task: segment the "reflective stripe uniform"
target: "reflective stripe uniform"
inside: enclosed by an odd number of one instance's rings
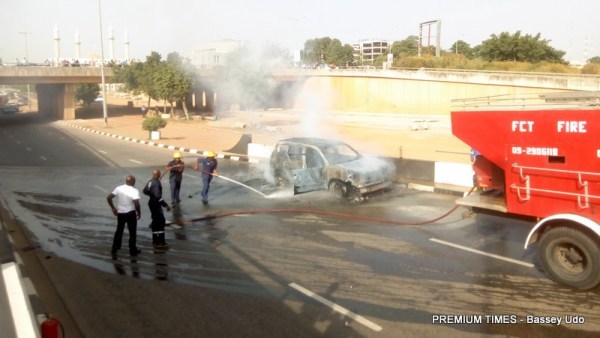
[[[147,184],[150,200],[149,198],[148,205],[151,213],[152,223],[151,222],[153,245],[165,245],[165,231],[164,231],[166,222],[162,208],[167,206],[167,203],[162,198],[162,185],[159,179],[153,177]]]

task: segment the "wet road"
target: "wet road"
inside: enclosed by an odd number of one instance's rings
[[[185,173],[181,204],[168,218],[182,221],[210,217],[209,221],[185,222],[181,228],[167,228],[167,240],[172,247],[165,253],[154,253],[151,248],[150,215],[143,195],[138,241],[143,252],[136,260],[123,254],[114,262],[109,253],[116,222],[106,203],[106,195],[130,173],[138,177],[138,189],[150,176],[151,168],[163,167],[171,157],[171,151],[113,139],[49,123],[3,120],[0,129],[0,182],[2,205],[14,216],[14,222],[30,231],[35,244],[28,248],[42,257],[41,264],[72,318],[75,326],[68,336],[219,336],[360,337],[435,336],[596,337],[600,332],[599,291],[575,292],[550,282],[541,271],[535,250],[523,251],[523,241],[531,223],[493,215],[473,214],[462,208],[436,223],[422,226],[407,226],[388,222],[422,222],[443,214],[454,206],[454,197],[407,190],[400,187],[360,204],[338,201],[322,191],[295,196],[274,190],[268,182],[264,165],[220,160],[219,173],[267,194],[268,198],[225,180],[213,179],[210,206],[203,206],[197,193],[202,186],[197,174],[188,168]],[[554,319],[561,325],[530,323]],[[168,181],[163,179],[165,193],[168,197]],[[189,166],[195,157],[184,158]],[[328,215],[324,211],[348,216]],[[577,325],[566,321],[585,321]]]

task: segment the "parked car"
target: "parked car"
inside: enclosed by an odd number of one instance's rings
[[[13,103],[7,103],[4,107],[0,108],[1,109],[3,113],[7,114],[19,112],[19,108],[17,104]]]
[[[361,199],[370,194],[388,188],[392,185],[393,165],[380,158],[364,156],[347,144],[339,141],[316,138],[290,138],[278,142],[271,156],[270,161],[271,170],[277,184],[284,187],[293,187],[295,194],[324,189],[328,190],[340,198],[353,199]]]

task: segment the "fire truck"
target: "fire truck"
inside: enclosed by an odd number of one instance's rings
[[[478,210],[491,210],[509,215],[529,216],[534,224],[524,243],[524,248],[537,245],[542,266],[553,281],[581,290],[593,289],[600,284],[600,92],[556,92],[547,94],[512,95],[454,100],[451,115],[452,133],[472,148],[476,155],[473,164],[475,192],[457,201],[457,203]]]

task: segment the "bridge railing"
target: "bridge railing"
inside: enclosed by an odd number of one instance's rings
[[[273,75],[277,78],[285,78],[320,76],[372,77],[446,82],[501,85],[550,89],[597,91],[600,90],[600,76],[595,75],[575,74],[545,73],[498,71],[486,71],[451,69],[419,68],[399,68],[379,69],[372,67],[350,67],[346,68],[314,69],[288,68],[280,68],[273,70]],[[76,77],[89,78],[100,76],[100,69],[95,67],[0,67],[0,80],[9,78],[13,80],[20,78],[26,78],[33,79],[43,77],[50,77],[67,79]],[[214,77],[214,69],[198,69],[199,75],[207,79]],[[106,76],[112,77],[112,68],[105,67]]]
[[[458,82],[482,84],[493,84],[551,89],[580,90],[593,91],[600,90],[600,75],[549,73],[523,72],[497,71],[485,71],[429,68],[400,68],[378,69],[372,67],[358,68],[346,68],[314,69],[278,69],[273,74],[291,76],[295,74],[299,76],[344,76],[377,77],[448,82]]]

